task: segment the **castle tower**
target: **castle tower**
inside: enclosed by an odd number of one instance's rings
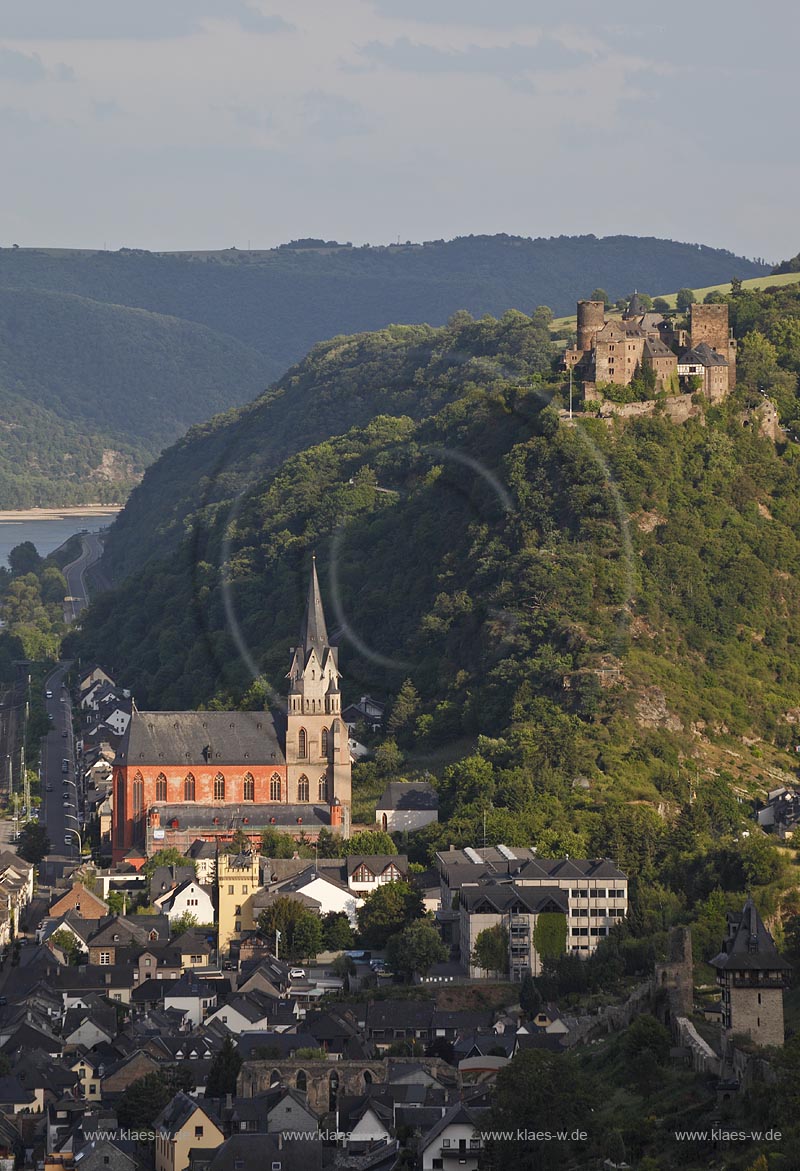
[[[253,913],[252,897],[260,888],[259,858],[256,853],[239,855],[219,854],[216,863],[217,906],[218,920],[218,949],[221,954],[227,954],[232,940],[241,938],[242,932],[254,930],[256,923]]]
[[[602,329],[605,323],[605,306],[603,301],[582,300],[577,302],[577,350],[586,353],[593,349],[595,335]]]
[[[728,913],[728,936],[723,942],[723,950],[710,962],[717,970],[717,982],[722,990],[722,1017],[723,1037],[727,1039],[736,1034],[748,1035],[757,1045],[782,1046],[784,1042],[783,990],[787,984],[791,965],[781,957],[752,900],[748,898],[741,913]]]
[[[690,322],[691,344],[692,349],[704,342],[728,362],[728,388],[733,389],[736,379],[736,340],[732,337],[729,322],[729,310],[727,304],[695,304],[690,305]]]
[[[338,648],[330,645],[314,557],[299,645],[294,648],[290,670],[287,711],[286,756],[288,799],[292,804],[328,804],[331,812],[330,824],[334,832],[349,833],[351,796],[351,766],[347,727],[342,720]]]

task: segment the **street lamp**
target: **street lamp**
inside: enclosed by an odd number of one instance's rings
[[[65,834],[70,833],[74,834],[77,838],[78,844],[78,848],[79,856],[82,852],[82,841],[80,832],[76,829],[69,827],[65,826]]]

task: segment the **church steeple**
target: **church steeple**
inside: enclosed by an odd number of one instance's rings
[[[312,569],[304,615],[301,627],[300,638],[301,645],[307,657],[312,648],[316,651],[318,658],[322,661],[324,651],[329,645],[326,623],[316,567],[316,558],[313,554],[312,561]]]

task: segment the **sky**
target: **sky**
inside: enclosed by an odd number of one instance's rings
[[[209,0],[0,0],[0,245],[164,249],[266,248],[302,236],[373,244],[500,232],[530,236],[626,233],[695,241],[777,261],[800,251],[795,205],[800,167],[794,118],[800,84],[796,63],[800,8],[793,0],[673,0],[663,5],[602,4],[591,0]]]

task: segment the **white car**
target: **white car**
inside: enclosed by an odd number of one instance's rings
[[[299,967],[292,967],[289,972],[289,976],[291,980],[305,980],[306,976],[305,970]]]
[[[53,698],[53,694],[52,690],[47,689],[45,693],[46,698],[49,699]]]

